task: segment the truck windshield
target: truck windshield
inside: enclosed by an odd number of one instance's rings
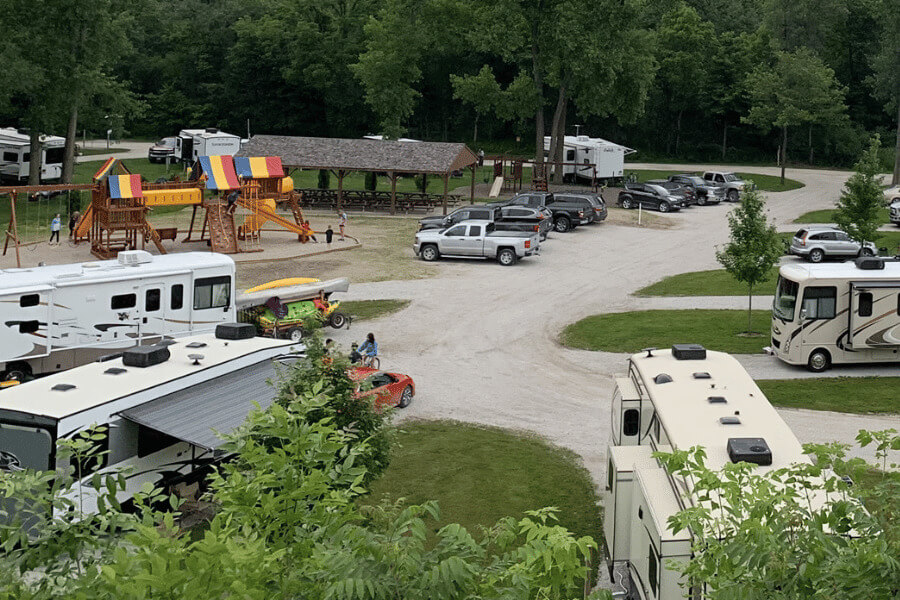
[[[777,316],[786,321],[793,321],[799,284],[779,275],[773,306],[773,311]]]
[[[733,173],[724,173],[723,175],[724,179],[726,182],[730,182],[737,181],[738,177]]]

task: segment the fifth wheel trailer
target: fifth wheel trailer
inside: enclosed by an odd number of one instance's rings
[[[13,128],[0,128],[0,179],[18,182],[27,180],[30,172],[30,136],[26,131]],[[40,139],[42,148],[40,181],[53,181],[61,178],[64,153],[65,139],[61,137],[49,135],[41,135]]]
[[[833,264],[786,264],[780,268],[773,307],[770,353],[789,364],[804,365],[814,372],[824,371],[833,364],[852,363],[900,362],[900,260],[880,257],[861,257],[852,262]]]
[[[202,156],[233,156],[241,149],[241,138],[236,135],[227,133],[215,128],[208,128],[204,129],[184,129],[180,131],[175,141],[174,159],[192,166]]]
[[[627,376],[617,379],[611,407],[612,443],[608,449],[608,478],[603,495],[603,517],[604,551],[618,597],[645,600],[679,600],[686,597],[702,597],[704,590],[689,586],[673,564],[691,560],[693,540],[689,531],[672,532],[667,520],[688,507],[710,507],[693,492],[693,481],[666,470],[652,453],[703,447],[706,453],[706,466],[714,471],[740,461],[756,463],[755,472],[763,473],[810,461],[795,436],[737,360],[727,354],[705,350],[701,345],[676,345],[670,350],[648,349],[629,358]],[[820,508],[830,499],[818,493],[810,498],[813,510]]]
[[[577,166],[573,164],[563,165],[564,175],[567,180],[574,180],[578,178],[590,180],[594,178],[609,182],[622,179],[624,175],[624,157],[637,151],[601,138],[593,138],[583,135],[564,137],[563,163],[577,163],[584,166]],[[551,139],[548,135],[544,140],[545,157],[549,152]]]

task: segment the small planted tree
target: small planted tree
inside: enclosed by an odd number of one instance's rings
[[[878,155],[881,145],[877,134],[871,141],[869,146],[855,166],[855,172],[847,181],[838,202],[834,219],[838,226],[853,239],[860,243],[876,241],[879,237],[878,230],[880,223],[879,212],[883,205],[883,196],[878,175],[879,169]]]
[[[716,252],[717,261],[738,281],[748,286],[748,326],[747,333],[752,333],[752,295],[755,285],[769,280],[771,269],[775,266],[783,252],[783,246],[773,225],[768,223],[765,213],[765,202],[757,190],[744,190],[740,205],[729,213],[730,240],[723,249]]]

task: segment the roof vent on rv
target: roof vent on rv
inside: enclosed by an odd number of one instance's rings
[[[118,367],[110,367],[104,371],[104,374],[113,375],[118,375],[123,374],[127,372],[127,369],[122,368]]]
[[[55,385],[51,387],[51,390],[56,391],[68,391],[76,388],[76,386],[72,384],[61,383]]]
[[[256,328],[253,324],[245,323],[223,323],[216,326],[215,335],[217,339],[234,340],[250,339],[256,336]]]
[[[727,403],[727,399],[725,397],[721,396],[709,396],[707,399],[709,404],[725,404]]]
[[[696,372],[694,373],[693,374],[693,378],[696,379],[711,379],[711,375],[707,372]]]
[[[117,258],[119,264],[123,265],[132,266],[149,263],[153,260],[152,256],[149,252],[141,250],[134,250],[130,251],[120,251]]]
[[[678,360],[704,360],[706,357],[706,350],[702,345],[696,344],[673,344],[672,349],[672,355]]]
[[[763,466],[767,466],[772,464],[772,453],[766,442],[763,438],[729,438],[727,444],[727,449],[730,460],[735,463],[743,461]]]
[[[124,351],[122,355],[123,365],[128,366],[143,368],[166,362],[170,357],[170,351],[166,347],[155,345],[149,346],[140,346]]]
[[[727,425],[737,425],[741,424],[740,418],[736,417],[730,416],[726,416],[719,419],[720,424]]]
[[[673,381],[672,377],[669,374],[661,373],[654,377],[654,383],[659,384],[669,383]]]
[[[216,133],[218,132],[218,128],[212,127],[208,128],[206,128],[205,131],[207,133]]]
[[[859,257],[855,260],[855,264],[858,269],[865,270],[883,270],[885,267],[885,261],[883,257]]]

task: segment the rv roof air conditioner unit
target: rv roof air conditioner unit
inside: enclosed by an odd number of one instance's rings
[[[134,250],[130,251],[120,251],[117,258],[119,264],[129,266],[138,266],[136,265],[151,263],[153,259],[152,255],[149,252],[141,250]]]
[[[855,260],[855,264],[858,269],[865,270],[883,270],[885,267],[885,260],[881,257],[859,257]]]
[[[735,463],[743,461],[763,466],[767,466],[772,464],[772,453],[766,442],[763,438],[729,438],[727,444],[727,449],[730,460]]]
[[[661,373],[654,377],[654,383],[658,384],[662,384],[672,382],[673,380],[671,376],[665,373]]]
[[[250,339],[256,336],[256,327],[248,323],[223,323],[217,325],[215,331],[215,338],[229,340],[237,340]]]
[[[167,361],[170,357],[170,351],[166,347],[154,345],[152,346],[139,346],[125,351],[122,355],[123,365],[128,366],[143,368],[163,363]]]
[[[702,360],[706,359],[706,350],[702,345],[696,344],[673,344],[672,349],[672,355],[678,360]]]
[[[218,133],[218,128],[212,127],[210,128],[206,128],[205,131],[207,133]]]

